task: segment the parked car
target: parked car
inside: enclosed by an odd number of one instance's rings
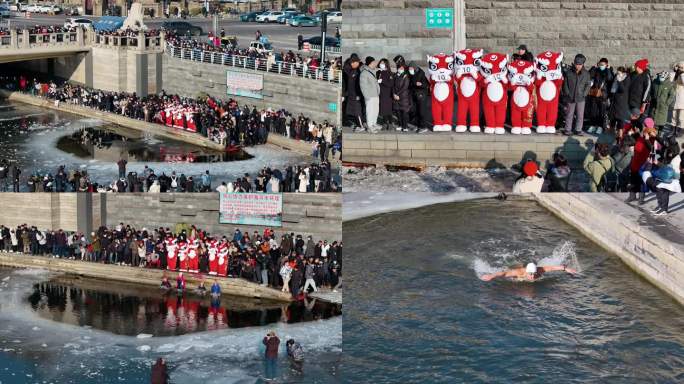
[[[47,14],[51,9],[51,5],[47,4],[43,4],[38,6],[38,12],[41,13]]]
[[[284,15],[280,16],[277,18],[277,22],[281,24],[289,24],[292,19],[298,16],[304,15],[300,12],[289,12]]]
[[[280,16],[284,15],[285,13],[281,11],[269,11],[267,12],[262,14],[258,16],[257,15],[256,21],[260,23],[272,23],[277,22],[277,18]]]
[[[64,24],[64,28],[71,29],[69,28],[82,27],[88,29],[92,28],[93,26],[93,21],[85,18],[67,18]]]
[[[26,11],[32,13],[39,13],[40,11],[40,6],[37,4],[31,4],[26,7]]]
[[[8,18],[11,16],[10,9],[7,5],[3,4],[0,4],[0,18]]]
[[[62,12],[62,8],[58,5],[47,5],[46,7],[47,9],[45,13],[50,14],[58,14]]]
[[[333,47],[340,47],[340,40],[334,37],[330,36],[326,36],[326,46]],[[321,45],[321,36],[314,36],[303,40],[304,43],[308,43],[312,45]]]
[[[203,32],[202,28],[191,24],[192,23],[181,21],[168,21],[163,23],[162,27],[167,30],[172,32],[178,35],[183,35],[202,36]]]
[[[243,14],[240,16],[240,20],[243,22],[256,22],[256,18],[264,12],[251,12]]]
[[[327,20],[328,22],[335,23],[342,23],[342,12],[338,11],[336,11],[328,13]]]
[[[68,16],[79,16],[80,13],[79,12],[78,7],[69,7],[64,10],[64,14]]]
[[[319,22],[314,18],[310,16],[297,16],[290,21],[290,26],[295,27],[314,27],[319,25]]]
[[[265,43],[258,41],[253,41],[250,43],[249,50],[251,51],[255,51],[259,53],[269,53],[273,51],[272,45],[269,43]]]

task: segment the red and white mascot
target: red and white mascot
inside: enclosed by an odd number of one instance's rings
[[[228,245],[224,242],[220,242],[218,250],[218,276],[227,276],[228,272],[229,254]]]
[[[480,113],[480,77],[479,70],[480,60],[483,55],[483,50],[464,49],[455,53],[455,82],[457,86],[457,96],[458,96],[456,132],[466,132],[468,129],[466,125],[468,117],[470,117],[470,132],[481,132],[479,121]]]
[[[188,245],[188,268],[189,272],[193,272],[195,273],[199,272],[199,262],[198,258],[199,246],[199,241],[195,238],[191,238]]]
[[[208,244],[209,267],[209,275],[217,275],[218,269],[218,242],[213,238]]]
[[[177,249],[178,249],[176,241],[172,236],[168,236],[166,240],[167,260],[167,269],[172,270],[176,270],[177,258]]]
[[[508,56],[500,53],[488,53],[481,58],[480,65],[481,80],[483,92],[482,98],[486,125],[485,126],[484,132],[488,134],[505,134],[504,126],[506,117],[508,98],[507,90],[508,86],[507,66],[508,62]]]
[[[427,55],[429,81],[432,100],[433,131],[437,132],[442,131],[451,131],[453,119],[454,97],[453,79],[454,67],[454,56],[441,53],[434,56]]]
[[[513,92],[512,96],[511,113],[512,134],[531,134],[533,111],[535,70],[534,63],[522,60],[515,60],[508,65],[510,88]]]
[[[179,270],[188,272],[188,246],[187,242],[181,240],[178,244],[178,252],[179,266]]]
[[[563,60],[563,53],[548,51],[540,53],[535,59],[536,69],[537,74],[535,84],[537,92],[537,133],[555,133],[555,127],[558,111],[559,98],[563,82],[563,77],[561,64]]]

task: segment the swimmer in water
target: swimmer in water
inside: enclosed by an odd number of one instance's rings
[[[547,266],[539,267],[534,263],[528,263],[525,268],[521,267],[491,274],[486,274],[480,277],[483,281],[489,281],[496,278],[505,277],[514,279],[520,281],[534,281],[542,277],[543,273],[554,271],[563,271],[573,275],[577,273],[575,269],[568,268],[564,265],[560,266]]]

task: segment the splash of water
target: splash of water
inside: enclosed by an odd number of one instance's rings
[[[575,245],[572,241],[565,241],[555,247],[551,254],[541,259],[537,263],[538,266],[549,266],[566,265],[571,268],[576,269],[579,273],[582,271],[581,266],[577,257]],[[477,277],[480,278],[484,275],[503,271],[507,269],[506,265],[509,259],[517,259],[517,255],[522,253],[519,251],[514,250],[512,251],[503,251],[492,254],[493,258],[493,265],[479,257],[476,257],[473,262],[473,269]]]

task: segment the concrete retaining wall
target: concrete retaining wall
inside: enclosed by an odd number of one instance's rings
[[[429,134],[379,134],[349,133],[345,132],[343,144],[343,161],[350,162],[414,166],[420,167],[439,165],[459,167],[509,167],[528,158],[535,159],[543,163],[551,158],[556,151],[565,155],[573,165],[577,166],[581,164],[589,149],[596,141],[596,137],[567,137],[556,135],[498,135],[439,133]]]
[[[169,93],[177,94],[189,97],[196,97],[201,93],[205,93],[217,98],[223,99],[234,98],[242,105],[254,105],[260,108],[271,108],[278,109],[283,108],[294,114],[302,113],[315,121],[320,122],[327,120],[331,122],[338,122],[338,114],[329,110],[329,103],[339,103],[341,88],[339,84],[287,76],[258,71],[247,70],[238,68],[178,59],[163,53],[163,77],[162,88]],[[227,95],[226,76],[227,70],[242,72],[255,73],[263,76],[263,99],[246,98]]]
[[[54,101],[44,99],[16,92],[9,92],[4,90],[0,90],[0,96],[10,100],[29,104],[37,106],[75,114],[91,118],[96,118],[111,123],[119,125],[149,134],[174,140],[183,142],[216,151],[225,151],[224,147],[197,133],[190,132],[168,127],[158,124],[150,123],[134,119],[111,113],[104,112],[93,109],[65,103],[61,103],[56,107]]]
[[[112,280],[158,287],[164,274],[167,273],[171,279],[175,279],[177,273],[160,270],[121,266],[107,265],[98,263],[14,254],[0,252],[0,265],[12,267],[31,268],[41,268],[53,271],[64,272],[105,280]],[[228,295],[266,299],[287,302],[291,300],[291,295],[278,290],[266,287],[238,278],[227,278],[217,277],[223,294]],[[184,272],[188,287],[196,287],[199,282],[198,275]]]
[[[564,50],[568,61],[578,52],[584,53],[591,65],[603,57],[607,57],[615,67],[633,62],[642,57],[648,57],[655,68],[659,70],[684,57],[684,2],[676,0],[524,0],[465,0],[466,33],[467,45],[510,54],[520,44],[527,44],[534,54],[547,49]],[[425,30],[425,8],[453,8],[454,0],[345,0],[343,4],[344,22],[342,27],[344,39],[343,50],[346,54],[357,51],[363,56],[370,54],[377,58],[384,57],[391,59],[397,54],[403,54],[409,60],[425,61],[425,53],[451,52],[453,46],[451,30]]]
[[[619,256],[625,263],[656,286],[665,291],[684,305],[684,235],[675,228],[669,228],[673,232],[669,234],[658,228],[664,222],[649,217],[645,217],[636,209],[622,202],[619,198],[606,194],[588,194],[570,193],[558,194],[536,194],[536,200],[543,206],[565,221],[572,225],[593,241]]]
[[[15,227],[23,224],[34,225],[40,228],[49,229],[62,229],[68,231],[75,231],[77,228],[77,201],[76,194],[32,193],[0,193],[0,224],[7,226]]]
[[[215,235],[231,235],[237,226],[243,231],[254,231],[263,232],[264,227],[258,227],[229,224],[219,224],[219,195],[214,193],[176,194],[167,193],[155,195],[147,194],[99,194],[100,198],[106,201],[106,224],[112,226],[122,222],[140,227],[152,228],[159,227],[173,227],[178,223],[193,224]],[[296,234],[311,235],[317,239],[326,239],[330,242],[342,239],[341,212],[342,194],[288,193],[284,195],[283,210],[283,227],[274,229],[277,234],[294,232]]]

